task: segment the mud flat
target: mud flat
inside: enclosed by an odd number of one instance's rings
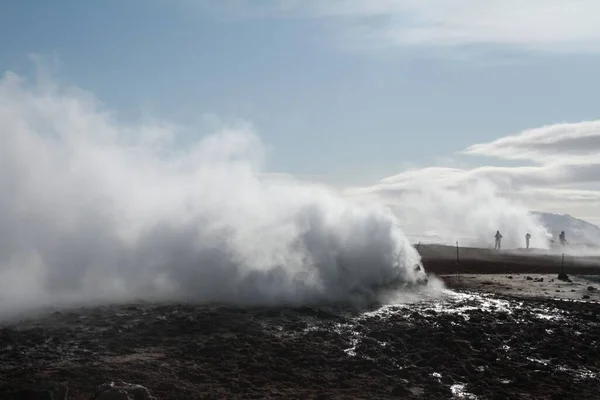
[[[25,389],[43,394],[62,386],[69,389],[68,399],[89,399],[97,386],[110,381],[123,381],[145,386],[158,399],[248,398],[347,399],[597,399],[600,392],[600,306],[595,290],[585,302],[581,298],[595,277],[572,277],[572,282],[551,282],[553,275],[522,275],[482,274],[455,276],[444,276],[449,288],[438,294],[425,293],[409,302],[358,309],[338,305],[294,308],[241,308],[187,304],[136,304],[46,311],[34,317],[2,322],[0,326],[0,399],[37,398],[25,393]]]

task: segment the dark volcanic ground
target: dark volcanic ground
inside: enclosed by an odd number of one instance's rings
[[[422,244],[418,249],[427,271],[439,275],[460,273],[465,274],[502,274],[525,273],[558,273],[563,266],[568,274],[600,274],[600,249],[585,256],[570,248],[549,250],[533,249],[517,249],[496,251],[491,249],[463,247],[458,248],[458,258],[456,247],[440,245]]]
[[[63,382],[70,388],[69,399],[89,399],[97,385],[114,379],[145,385],[158,399],[233,398],[411,398],[434,399],[467,398],[490,399],[597,399],[600,392],[600,305],[596,303],[537,299],[523,300],[512,297],[447,291],[442,299],[425,299],[414,303],[359,311],[339,308],[247,309],[185,305],[147,305],[111,306],[58,312],[32,320],[6,324],[0,330],[0,399],[11,399],[22,388],[53,389]]]
[[[376,399],[401,398],[430,399],[600,399],[600,294],[587,286],[600,287],[600,268],[587,260],[565,266],[568,274],[585,272],[586,277],[574,277],[573,282],[560,282],[553,279],[560,268],[556,256],[519,255],[473,249],[464,251],[460,263],[462,275],[458,276],[451,249],[425,246],[421,249],[426,269],[440,274],[451,273],[443,278],[455,290],[446,290],[440,297],[429,294],[395,305],[360,310],[341,307],[322,307],[245,309],[219,306],[141,304],[49,311],[35,318],[0,322],[0,399],[51,399],[49,391],[61,386],[69,388],[68,399],[90,399],[98,385],[115,380],[144,385],[159,399],[246,398],[353,398]],[[26,396],[22,389],[39,389],[40,397]],[[551,275],[526,275],[541,271]]]

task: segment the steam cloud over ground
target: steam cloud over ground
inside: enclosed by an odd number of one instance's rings
[[[536,215],[532,214],[525,206],[516,201],[511,200],[501,193],[496,185],[484,179],[472,178],[465,174],[456,172],[462,179],[457,179],[444,168],[437,173],[432,172],[436,168],[426,168],[422,170],[408,170],[396,176],[385,179],[372,187],[349,189],[348,195],[371,202],[376,199],[380,202],[389,205],[401,222],[403,230],[413,242],[434,243],[453,245],[458,241],[461,246],[467,246],[487,248],[494,246],[494,236],[497,229],[502,233],[502,249],[525,248],[525,234],[531,234],[531,247],[548,250],[552,236]]]
[[[423,277],[414,267],[421,259],[402,229],[429,231],[434,228],[445,239],[465,233],[478,238],[492,237],[496,229],[515,231],[510,237],[521,237],[521,229],[534,229],[534,243],[546,233],[524,210],[486,190],[452,190],[425,182],[387,207],[385,188],[375,186],[369,191],[380,197],[371,201],[321,186],[263,173],[263,144],[250,129],[224,129],[176,152],[176,129],[165,123],[124,125],[96,102],[92,96],[78,89],[59,87],[48,80],[31,84],[12,72],[5,74],[0,81],[0,130],[3,142],[0,157],[0,314],[48,304],[133,300],[138,298],[185,300],[239,304],[304,304],[313,302],[350,300],[356,292],[367,293],[392,282],[411,283]]]
[[[0,292],[1,311],[50,303],[159,298],[242,304],[295,304],[331,300],[347,300],[355,290],[367,290],[390,281],[411,282],[417,278],[414,267],[421,260],[399,227],[399,220],[381,205],[360,205],[325,187],[261,175],[262,142],[248,130],[225,130],[203,139],[183,152],[168,151],[174,130],[165,125],[122,126],[83,92],[47,84],[30,85],[14,73],[7,73],[0,82],[0,126],[3,144],[0,148]]]

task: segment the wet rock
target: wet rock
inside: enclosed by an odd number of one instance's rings
[[[503,311],[497,313],[497,319],[500,320],[505,320],[509,319],[509,314],[507,312]]]
[[[37,390],[27,389],[19,392],[15,394],[15,400],[53,400],[53,396],[51,391],[45,390]]]
[[[66,385],[62,385],[54,391],[54,393],[53,400],[67,400],[68,394],[68,388]]]
[[[103,384],[97,387],[95,400],[157,400],[151,396],[147,388],[140,385],[131,384],[123,382],[110,382],[112,383]]]
[[[391,395],[397,397],[402,397],[411,396],[412,392],[403,385],[399,384],[394,387],[391,392]]]
[[[102,392],[99,396],[94,399],[97,400],[132,400],[132,398],[128,396],[127,392],[123,390],[117,389],[109,389],[109,390]]]

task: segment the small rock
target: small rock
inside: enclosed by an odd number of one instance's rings
[[[585,299],[590,299],[590,296],[588,295],[583,295],[582,298]]]
[[[68,394],[68,386],[64,385],[63,385],[54,391],[54,395],[53,400],[67,400]]]
[[[128,395],[126,391],[121,389],[111,389],[101,393],[95,400],[133,400]]]
[[[532,278],[528,276],[529,277],[524,278],[527,280],[533,280],[533,278]]]
[[[560,292],[561,291],[557,289],[556,292]]]
[[[391,392],[392,396],[402,397],[411,396],[413,393],[404,386],[402,385],[398,385],[393,388]]]
[[[589,291],[593,291],[597,290],[596,288],[592,286],[588,286],[587,290]]]
[[[563,272],[560,272],[558,275],[557,279],[563,281],[571,282],[567,274]]]
[[[513,277],[511,276],[506,277],[509,279],[513,279]]]
[[[19,392],[14,396],[15,400],[53,400],[53,396],[51,392],[46,390],[42,391],[35,390],[27,389]]]

